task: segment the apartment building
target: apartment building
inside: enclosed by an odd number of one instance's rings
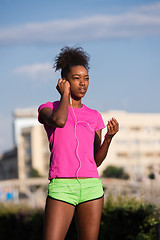
[[[37,108],[31,108],[26,109],[16,109],[14,113],[14,120],[13,124],[14,130],[14,142],[17,147],[18,169],[18,177],[19,179],[23,179],[28,178],[33,176],[33,171],[37,171],[37,173],[41,176],[47,176],[48,174],[49,160],[49,146],[46,133],[42,125],[38,123],[37,116],[38,118]]]
[[[115,165],[124,168],[129,174],[132,179],[137,181],[146,180],[149,174],[153,173],[156,179],[160,179],[160,114],[156,113],[130,113],[123,111],[110,111],[102,113],[105,124],[107,124],[107,121],[113,117],[117,119],[120,125],[120,129],[118,133],[114,137],[111,144],[107,157],[99,168],[99,173],[102,174],[103,170],[109,165]],[[104,128],[103,133],[103,138],[106,132]]]
[[[14,116],[13,125],[13,134],[14,144],[16,147],[19,143],[19,141],[22,129],[25,128],[34,126],[38,124],[37,115],[38,117],[37,108],[27,108],[25,109],[17,109],[14,111],[13,118]]]
[[[49,148],[47,137],[42,125],[36,125],[35,126],[24,128],[21,131],[18,147],[18,175],[19,179],[23,179],[31,177],[33,177],[33,171],[38,171],[36,172],[41,176],[48,176],[49,160],[50,157]]]

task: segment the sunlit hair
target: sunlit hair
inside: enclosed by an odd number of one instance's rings
[[[66,47],[62,48],[60,53],[56,56],[54,65],[55,71],[60,70],[61,70],[61,77],[66,79],[71,67],[80,65],[86,68],[88,72],[89,68],[89,63],[88,63],[90,58],[88,54],[82,49],[84,48],[78,47],[72,47],[64,46]]]

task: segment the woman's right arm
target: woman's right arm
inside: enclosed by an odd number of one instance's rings
[[[58,107],[55,112],[51,109],[47,107],[45,107],[41,110],[39,114],[39,118],[48,125],[52,127],[57,127],[62,128],[64,127],[68,117],[68,106],[70,90],[70,85],[68,81],[61,79],[60,78],[57,85],[57,89],[61,95],[61,97],[60,102]]]

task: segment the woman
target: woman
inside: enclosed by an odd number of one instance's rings
[[[50,181],[48,189],[48,196],[46,201],[44,235],[44,240],[59,240],[64,239],[72,219],[75,211],[79,240],[96,240],[98,236],[102,210],[103,208],[104,195],[101,181],[98,175],[97,167],[101,165],[107,154],[110,143],[113,137],[118,131],[118,122],[113,118],[107,123],[107,133],[101,145],[101,131],[105,126],[100,113],[85,106],[81,101],[87,91],[89,83],[89,76],[88,72],[89,68],[89,55],[81,48],[76,48],[64,47],[55,59],[55,70],[61,70],[61,76],[56,87],[61,96],[60,101],[44,103],[39,108],[39,121],[43,124],[48,136],[51,151],[49,177]]]

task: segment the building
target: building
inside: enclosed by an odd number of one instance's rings
[[[133,180],[138,181],[147,180],[149,174],[154,174],[155,178],[158,179],[160,178],[160,113],[130,113],[123,111],[110,111],[102,113],[105,124],[107,124],[107,121],[113,117],[117,119],[120,125],[120,129],[118,133],[114,137],[109,150],[107,157],[99,168],[99,173],[102,174],[104,169],[109,165],[117,165],[115,166],[123,167]],[[104,136],[107,130],[103,130],[103,138]]]
[[[38,115],[37,113],[37,109],[17,109],[14,113],[13,129],[14,137],[14,144],[16,147],[0,156],[0,180],[4,180],[9,179],[18,178],[22,180],[27,178],[39,176],[46,177],[48,176],[49,160],[49,146],[46,133],[42,125],[37,120]]]
[[[17,109],[14,111],[13,118],[14,116],[13,125],[13,130],[14,140],[14,144],[16,147],[19,143],[19,139],[21,134],[22,129],[27,127],[31,127],[37,125],[38,123],[37,117],[38,115],[37,108],[27,108],[25,109]]]
[[[0,156],[0,180],[14,179],[18,177],[18,169],[17,152],[17,148],[13,148],[13,149],[4,153]]]
[[[49,160],[50,156],[49,150],[49,146],[46,133],[45,132],[42,125],[38,124],[36,125],[31,127],[25,128],[22,129],[19,137],[18,152],[18,175],[19,179],[23,179],[36,176],[35,175],[35,171],[37,172],[36,174],[40,176],[48,176]]]

